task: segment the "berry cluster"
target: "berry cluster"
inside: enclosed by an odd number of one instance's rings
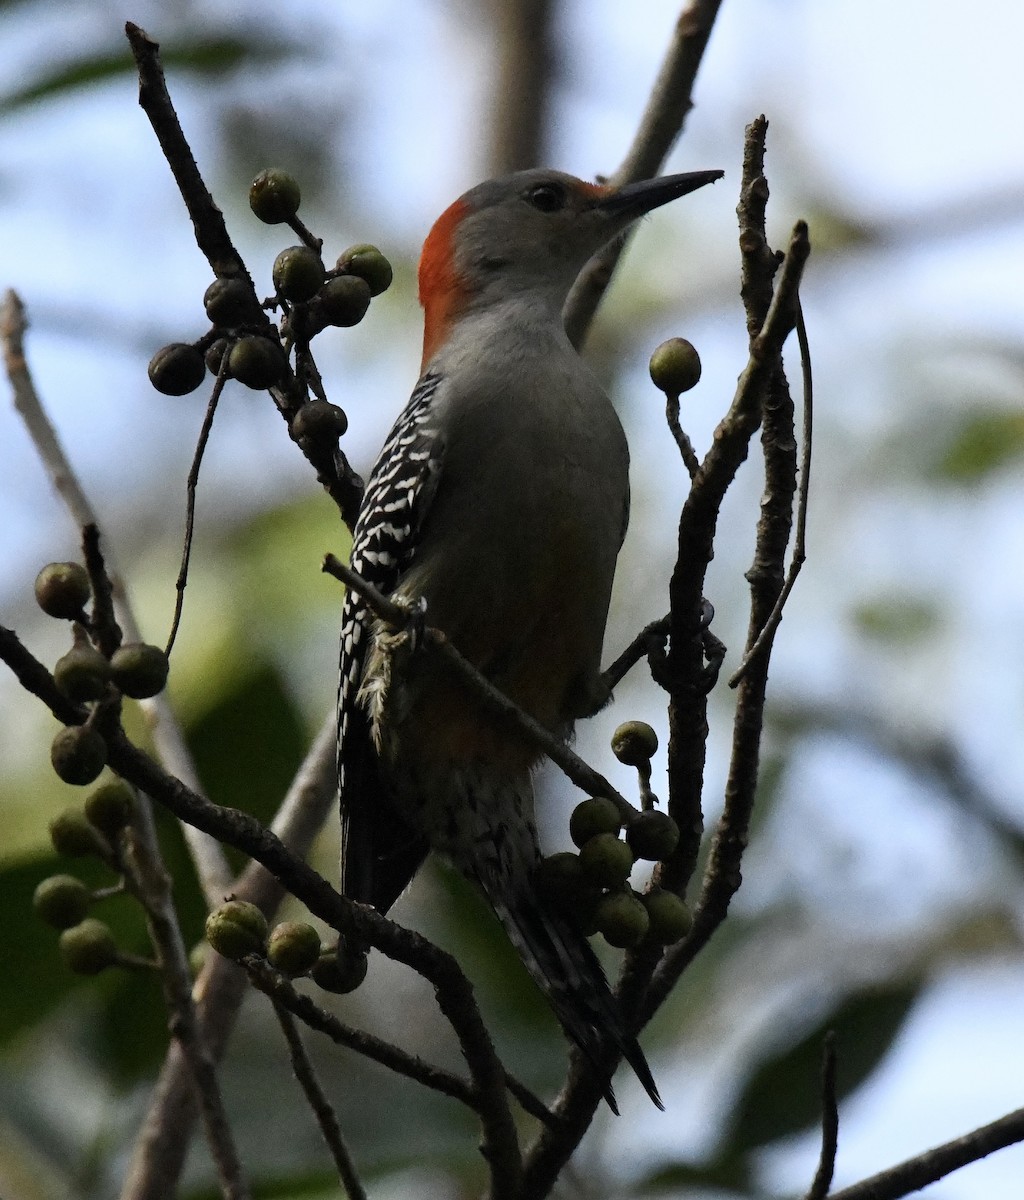
[[[673,853],[679,840],[679,829],[671,817],[652,806],[625,819],[619,805],[607,797],[596,796],[579,803],[570,817],[570,835],[579,852],[560,852],[544,858],[538,866],[537,885],[548,901],[572,919],[588,936],[599,932],[610,945],[624,949],[644,945],[669,945],[681,939],[690,927],[690,914],[682,898],[653,884],[640,894],[628,883],[636,860],[663,861]],[[619,760],[638,769],[645,787],[650,775],[650,760],[657,748],[656,732],[643,722],[629,722],[616,729],[611,745]]]
[[[393,277],[391,264],[374,245],[356,245],[344,251],[330,270],[324,266],[320,241],[309,234],[297,217],[302,194],[294,178],[278,168],[262,171],[250,186],[249,205],[256,216],[266,224],[288,223],[304,240],[279,252],[271,270],[275,296],[265,305],[260,302],[246,273],[218,275],[204,294],[204,306],[212,328],[194,343],[173,343],[158,350],[149,363],[149,377],[156,390],[168,395],[183,395],[198,389],[208,371],[235,379],[254,390],[264,390],[282,384],[289,372],[288,351],[293,344],[305,345],[327,326],[350,327],[362,321],[372,299],[389,288]],[[270,321],[263,309],[280,307],[285,315],[279,328]],[[334,424],[345,421],[343,412],[332,405]]]
[[[307,923],[292,921],[281,922],[271,930],[265,916],[259,908],[245,901],[229,900],[211,913],[206,920],[206,940],[220,955],[236,961],[253,954],[263,957],[278,971],[290,978],[309,975],[322,989],[336,993],[349,993],[363,982],[367,972],[367,954],[346,944],[324,948],[317,930]]]
[[[95,892],[79,879],[69,874],[57,874],[41,881],[34,893],[33,906],[39,918],[60,931],[59,947],[62,958],[69,969],[78,974],[93,975],[113,965],[141,966],[141,961],[120,953],[108,924],[89,915],[92,906],[98,901],[123,890],[121,885]],[[104,784],[90,793],[82,807],[70,807],[50,822],[50,837],[54,848],[61,856],[78,858],[93,856],[101,858],[116,869],[121,833],[131,824],[136,808],[135,796],[128,785],[118,780]]]
[[[100,706],[121,696],[142,699],[158,694],[166,684],[169,666],[165,651],[147,643],[124,643],[107,656],[90,640],[91,623],[84,609],[91,596],[90,578],[82,565],[75,562],[50,563],[41,570],[35,582],[35,597],[41,609],[51,617],[73,621],[73,646],[56,663],[52,674],[58,690],[72,703],[89,706],[89,716],[83,725],[68,726],[57,733],[51,747],[51,761],[56,774],[65,782],[83,787],[98,778],[106,763],[107,751],[98,720]]]

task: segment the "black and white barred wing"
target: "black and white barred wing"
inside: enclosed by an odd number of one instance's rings
[[[342,827],[342,893],[386,912],[416,872],[426,853],[427,843],[402,820],[391,803],[382,779],[365,700],[363,672],[374,623],[373,614],[357,591],[347,591],[342,618],[338,712],[338,765]],[[386,595],[392,594],[415,553],[416,537],[435,490],[443,451],[433,419],[435,398],[442,376],[428,373],[421,378],[383,447],[370,475],[354,533],[351,560],[352,569]]]

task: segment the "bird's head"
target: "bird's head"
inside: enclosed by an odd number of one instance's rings
[[[481,183],[456,200],[437,220],[425,241],[419,267],[419,295],[425,311],[424,364],[444,340],[452,323],[472,305],[499,302],[517,295],[528,295],[557,313],[586,262],[603,246],[648,212],[721,177],[722,171],[700,171],[661,177],[616,188],[589,183],[556,170],[534,169]]]

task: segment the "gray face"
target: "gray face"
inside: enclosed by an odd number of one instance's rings
[[[522,172],[478,185],[461,197],[469,212],[461,221],[456,267],[459,274],[480,283],[486,291],[488,277],[500,275],[504,288],[552,291],[565,294],[588,259],[635,218],[607,212],[601,204],[604,190],[561,172],[541,169]]]
[[[559,304],[590,257],[645,213],[720,177],[719,171],[694,172],[631,184],[613,191],[554,170],[534,169],[483,183],[463,195],[461,202],[469,211],[460,224],[459,247],[455,263],[457,272],[486,294],[490,277],[500,276],[505,294],[512,290],[528,290],[546,295]]]

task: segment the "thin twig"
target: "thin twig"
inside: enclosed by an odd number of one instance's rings
[[[426,1087],[457,1100],[476,1111],[478,1106],[473,1090],[465,1080],[449,1071],[431,1064],[374,1035],[346,1024],[330,1012],[316,1004],[310,996],[297,990],[291,981],[258,955],[250,955],[241,960],[252,984],[271,999],[275,1005],[285,1009],[312,1029],[327,1036],[334,1042]]]
[[[990,1123],[940,1145],[853,1185],[831,1193],[829,1200],[897,1200],[923,1188],[996,1151],[1024,1141],[1024,1108],[1019,1108]]]
[[[172,622],[165,650],[166,654],[170,656],[177,634],[183,611],[184,595],[187,583],[194,529],[196,493],[202,461],[224,385],[227,379],[227,354],[224,354],[211,393],[200,431],[186,483],[186,523],[180,567],[175,585],[176,595]]]
[[[691,480],[695,478],[700,468],[700,463],[688,434],[683,430],[680,421],[680,395],[666,393],[666,420]]]
[[[462,655],[441,630],[429,625],[422,630],[423,647],[437,654],[471,691],[499,716],[513,724],[540,748],[576,786],[592,795],[604,796],[615,802],[626,821],[637,815],[637,810],[610,783],[569,748],[501,692]],[[412,618],[410,609],[389,599],[331,553],[324,557],[323,570],[360,593],[379,617],[394,629],[400,630],[408,627]]]
[[[366,1194],[355,1168],[352,1158],[343,1138],[336,1114],[320,1084],[304,1046],[291,1011],[275,1000],[273,1006],[287,1043],[294,1073],[311,1107],[333,1159],[348,1200],[366,1200]]]
[[[793,554],[783,587],[768,619],[737,669],[727,682],[734,689],[751,663],[769,646],[781,621],[784,607],[794,587],[802,566],[806,560],[806,531],[813,432],[813,382],[809,344],[801,305],[797,297],[796,330],[800,350],[803,391],[802,451]]]
[[[151,937],[158,953],[165,998],[171,1016],[170,1027],[192,1074],[208,1143],[224,1196],[230,1200],[246,1200],[250,1193],[243,1180],[241,1165],[226,1113],[214,1062],[197,1019],[188,957],[173,901],[170,878],[162,864],[150,805],[138,805],[131,829],[129,852],[124,859],[126,884],[145,908]]]
[[[836,1041],[834,1031],[829,1030],[825,1037],[822,1053],[822,1143],[817,1170],[805,1200],[826,1200],[834,1174],[838,1145],[839,1117],[836,1093]]]
[[[663,646],[667,637],[669,617],[665,616],[646,625],[634,639],[602,674],[602,682],[609,692],[621,681],[633,666],[646,656],[651,655],[653,646]]]

